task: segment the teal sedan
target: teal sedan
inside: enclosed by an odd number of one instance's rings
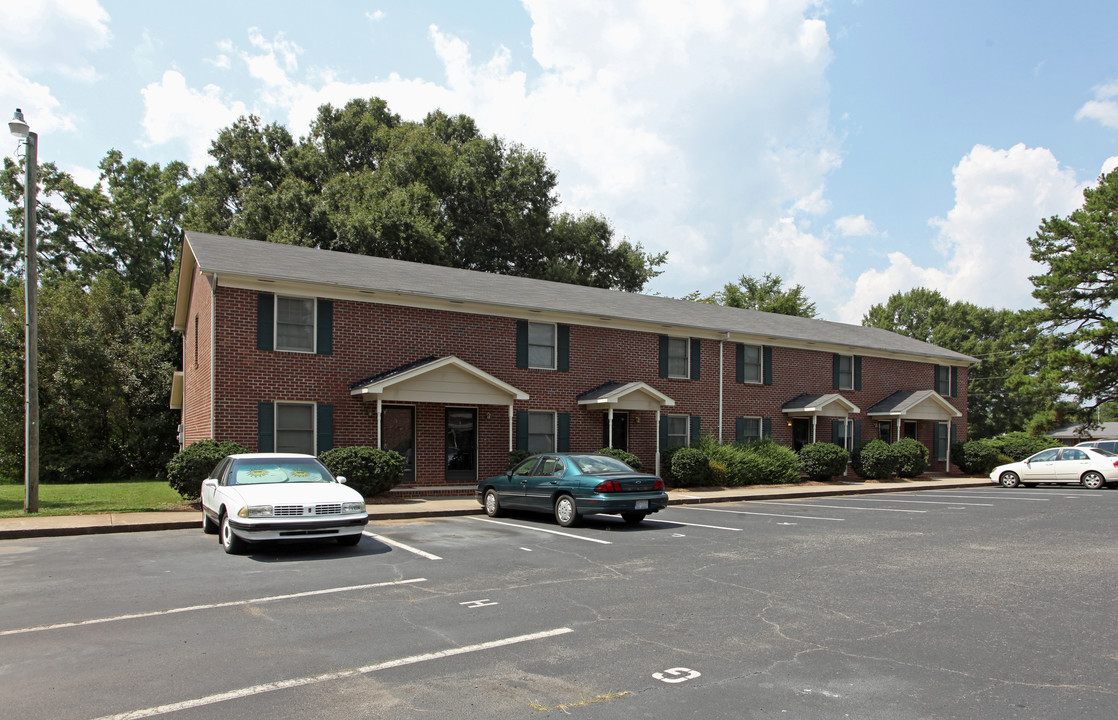
[[[567,527],[576,524],[581,516],[591,514],[618,514],[629,524],[639,524],[647,515],[667,507],[668,500],[663,481],[657,476],[636,471],[620,460],[608,455],[588,453],[550,453],[529,457],[503,475],[480,480],[475,495],[489,517],[497,517],[506,509],[524,510],[553,513],[559,525]]]

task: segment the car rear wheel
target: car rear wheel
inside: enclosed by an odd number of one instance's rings
[[[562,495],[555,501],[554,512],[556,520],[561,527],[570,527],[577,523],[579,518],[573,496],[568,495]]]
[[[353,534],[341,536],[337,538],[337,543],[342,546],[350,547],[355,546],[360,543],[363,533],[355,533]]]
[[[203,510],[202,515],[202,527],[204,534],[210,535],[217,534],[218,530],[218,526]]]
[[[635,525],[641,523],[647,515],[646,513],[638,512],[629,512],[625,513],[621,513],[621,516],[626,523],[630,525]]]
[[[1093,471],[1089,471],[1082,476],[1081,481],[1084,486],[1089,489],[1099,489],[1105,486],[1106,482],[1104,477],[1100,473]]]
[[[496,493],[492,488],[486,491],[484,498],[484,507],[486,514],[490,517],[499,517],[501,514],[501,510],[498,498]]]
[[[239,554],[244,552],[246,545],[245,541],[238,537],[232,530],[227,513],[223,513],[221,517],[220,526],[220,538],[223,549],[228,554]]]
[[[1008,488],[1012,488],[1017,487],[1020,483],[1020,477],[1014,472],[1008,471],[1002,473],[999,478],[999,481],[1002,486]]]

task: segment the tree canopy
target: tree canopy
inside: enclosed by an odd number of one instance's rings
[[[657,274],[667,254],[650,255],[638,244],[615,239],[613,227],[599,215],[558,212],[557,177],[542,154],[494,136],[483,136],[471,118],[434,111],[420,123],[403,121],[381,99],[353,100],[340,109],[323,105],[307,136],[296,142],[285,128],[249,116],[222,130],[210,149],[215,162],[195,179],[186,225],[195,230],[469,269],[638,292]]]
[[[1035,384],[1051,391],[1058,388],[1076,401],[1085,422],[1097,416],[1094,411],[1101,403],[1111,403],[1118,398],[1118,324],[1114,315],[1118,302],[1118,173],[1118,168],[1100,177],[1097,186],[1084,190],[1084,205],[1065,218],[1052,217],[1041,222],[1036,234],[1028,239],[1033,259],[1047,266],[1045,273],[1031,277],[1034,287],[1033,295],[1043,305],[1034,315],[1045,334],[1032,350],[1039,369]]]
[[[761,279],[749,276],[742,275],[736,283],[728,283],[720,290],[704,297],[698,290],[689,294],[684,299],[712,304],[810,318],[818,317],[815,303],[807,297],[803,285],[796,285],[785,288],[782,276],[765,273]]]

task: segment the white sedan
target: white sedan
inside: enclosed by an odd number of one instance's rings
[[[222,460],[202,483],[201,498],[204,531],[209,534],[218,533],[224,550],[232,554],[243,552],[247,542],[292,539],[334,538],[342,545],[352,546],[359,543],[368,520],[364,499],[358,492],[345,486],[345,477],[335,477],[312,455],[267,453],[232,455]]]
[[[1022,461],[1000,466],[994,469],[990,476],[992,482],[1010,488],[1023,484],[1027,486],[1039,483],[1070,483],[1081,484],[1090,489],[1103,488],[1106,484],[1118,482],[1118,455],[1100,449],[1084,447],[1048,448]]]

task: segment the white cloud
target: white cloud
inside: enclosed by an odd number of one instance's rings
[[[386,15],[383,10],[378,10],[370,12],[365,12],[365,17],[371,21],[376,22],[384,19]]]
[[[211,143],[220,129],[229,126],[239,117],[250,112],[241,101],[228,102],[222,98],[220,88],[210,85],[200,91],[188,88],[184,76],[175,71],[166,71],[159,82],[150,84],[141,90],[145,107],[145,113],[142,124],[146,134],[146,142],[153,145],[177,141],[185,145],[188,155],[188,164],[196,168],[204,167],[210,159],[207,154]]]
[[[1107,174],[1118,168],[1118,156],[1114,156],[1107,159],[1103,164],[1101,170],[1101,174]]]
[[[834,221],[835,230],[843,237],[870,237],[875,236],[879,233],[874,223],[861,214],[856,216],[845,216],[839,218]]]
[[[1062,167],[1049,150],[1019,144],[1003,151],[977,144],[954,169],[955,204],[945,217],[930,221],[937,230],[936,245],[945,259],[941,267],[919,267],[900,251],[889,255],[889,266],[883,270],[870,269],[857,278],[852,298],[840,308],[841,320],[857,323],[872,304],[883,302],[895,292],[922,286],[936,289],[953,301],[968,301],[986,307],[1018,309],[1033,306],[1030,277],[1043,269],[1030,259],[1027,238],[1034,234],[1044,217],[1068,214],[1080,206],[1085,185],[1078,182],[1073,171]]]
[[[1109,128],[1118,129],[1118,82],[1098,86],[1094,89],[1095,99],[1087,102],[1080,108],[1076,115],[1076,119],[1080,120],[1085,118],[1094,120]]]

